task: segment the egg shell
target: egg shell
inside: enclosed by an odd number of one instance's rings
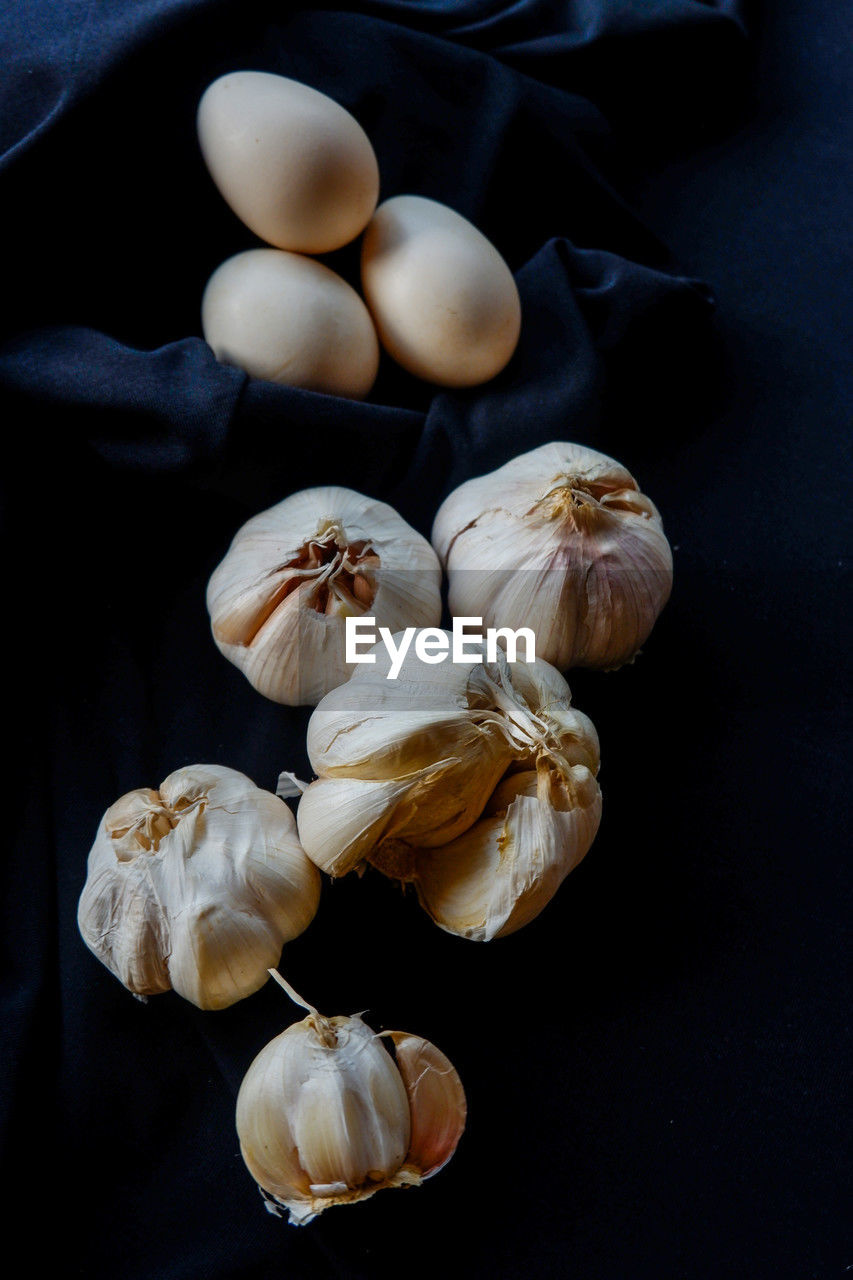
[[[420,378],[448,387],[474,386],[492,378],[507,364],[517,345],[521,321],[520,299],[512,274],[497,250],[469,221],[447,206],[421,196],[399,195],[384,202],[374,214],[363,240],[361,267],[363,291],[383,346],[400,365]]]
[[[238,254],[225,261],[209,278],[202,301],[203,334],[220,361],[240,367],[253,377],[360,400],[370,392],[378,370],[379,346],[370,315],[358,294],[338,274],[312,259],[277,249],[253,249]]]
[[[261,239],[279,248],[306,253],[325,253],[348,243],[363,230],[375,209],[379,190],[379,175],[376,157],[367,135],[351,114],[331,98],[300,82],[266,72],[236,71],[216,79],[202,95],[197,114],[198,137],[205,162],[220,192],[237,216]]]

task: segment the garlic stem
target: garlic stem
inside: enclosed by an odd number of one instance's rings
[[[269,968],[268,972],[289,996],[293,1002],[308,1011],[311,1016],[310,1020],[321,1039],[329,1047],[334,1047],[337,1043],[337,1036],[329,1020],[319,1013],[317,1009],[302,998],[276,968]]]

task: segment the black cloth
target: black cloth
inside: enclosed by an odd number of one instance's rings
[[[738,0],[467,0],[459,4],[381,0],[332,9],[245,0],[4,0],[0,5],[0,203],[5,233],[0,368],[4,420],[10,853],[2,864],[4,1052],[0,1080],[8,1208],[44,1219],[72,1276],[127,1278],[369,1277],[403,1271],[600,1278],[839,1276],[844,1266],[846,975],[844,806],[850,709],[842,694],[850,539],[842,479],[849,418],[846,198],[851,156],[839,126],[848,71],[843,5],[780,4],[762,18]],[[426,533],[438,501],[457,482],[553,438],[576,439],[619,457],[660,507],[676,556],[675,593],[638,662],[616,674],[571,673],[573,695],[601,732],[605,818],[592,851],[539,920],[512,938],[481,947],[439,933],[415,904],[378,875],[326,885],[318,918],[281,960],[291,983],[328,1014],[370,1008],[373,1024],[427,1035],[455,1061],[469,1094],[470,1124],[452,1164],[420,1191],[386,1192],[297,1230],[267,1215],[238,1153],[233,1116],[236,1088],[255,1052],[299,1013],[273,988],[220,1013],[202,1013],[172,994],[136,1003],[84,948],[74,919],[89,846],[106,805],[194,760],[232,765],[270,789],[282,767],[306,776],[306,711],[270,705],[214,649],[204,606],[204,584],[243,519],[304,485],[340,482],[388,500]],[[410,191],[448,202],[485,230],[515,271],[525,314],[519,351],[495,382],[466,393],[436,392],[385,363],[366,404],[256,382],[216,362],[200,336],[199,297],[211,269],[253,240],[220,199],[201,162],[193,127],[198,96],[215,76],[240,67],[277,71],[325,90],[361,120],[379,156],[383,197]],[[356,283],[357,251],[350,246],[327,261]]]

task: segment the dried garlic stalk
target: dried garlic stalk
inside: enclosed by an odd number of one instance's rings
[[[238,531],[227,554],[210,579],[207,598],[214,639],[221,652],[243,671],[254,687],[274,701],[290,705],[316,704],[324,694],[347,680],[354,667],[345,661],[345,618],[368,614],[390,630],[436,624],[441,617],[441,568],[432,547],[388,505],[342,487],[303,490],[250,520]]]
[[[300,846],[292,813],[280,798],[255,786],[243,773],[216,765],[190,765],[169,775],[157,791],[143,788],[126,794],[106,811],[88,859],[88,876],[79,902],[78,924],[85,943],[130,991],[142,996],[173,989],[203,1009],[224,1008],[257,990],[267,979],[269,965],[278,962],[283,944],[300,934],[312,920],[319,902],[320,877]]]
[[[673,567],[671,551],[657,509],[625,468],[608,456],[574,443],[551,443],[517,457],[490,474],[465,483],[451,493],[437,512],[431,539],[449,576],[449,604],[453,616],[481,616],[485,627],[533,628],[536,638],[536,654],[563,670],[573,666],[615,668],[630,660],[646,640],[671,591]]]
[[[497,661],[424,665],[410,647],[397,680],[386,679],[391,660],[384,646],[376,645],[376,665],[361,666],[348,684],[330,693],[315,710],[308,727],[308,751],[317,778],[303,793],[297,814],[300,837],[308,856],[329,875],[340,876],[368,862],[392,878],[414,885],[423,906],[444,930],[483,941],[513,932],[537,915],[590,847],[600,822],[601,796],[596,779],[599,763],[598,737],[591,720],[571,707],[569,686],[555,669],[542,661],[508,663],[500,650]]]
[[[267,1044],[250,1066],[238,1094],[236,1120],[244,1162],[266,1196],[267,1207],[273,1212],[286,1207],[291,1222],[301,1226],[330,1206],[358,1202],[384,1188],[417,1185],[437,1172],[451,1159],[466,1122],[466,1101],[459,1076],[445,1055],[428,1041],[405,1032],[373,1033],[358,1016],[325,1018],[303,1001],[275,971],[270,972],[309,1015]]]

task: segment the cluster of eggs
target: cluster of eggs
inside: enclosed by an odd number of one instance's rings
[[[509,362],[518,340],[521,316],[518,292],[508,267],[493,245],[466,219],[447,206],[417,195],[396,195],[379,205],[379,168],[371,143],[358,122],[338,103],[305,84],[270,73],[238,70],[216,80],[205,91],[198,109],[198,134],[204,159],[217,187],[238,218],[271,248],[253,248],[229,258],[210,277],[202,302],[203,332],[219,360],[242,368],[253,377],[357,399],[367,396],[378,372],[380,345],[409,373],[441,386],[466,387],[490,380]],[[340,249],[362,233],[361,280],[364,299],[334,271],[311,256]]]

